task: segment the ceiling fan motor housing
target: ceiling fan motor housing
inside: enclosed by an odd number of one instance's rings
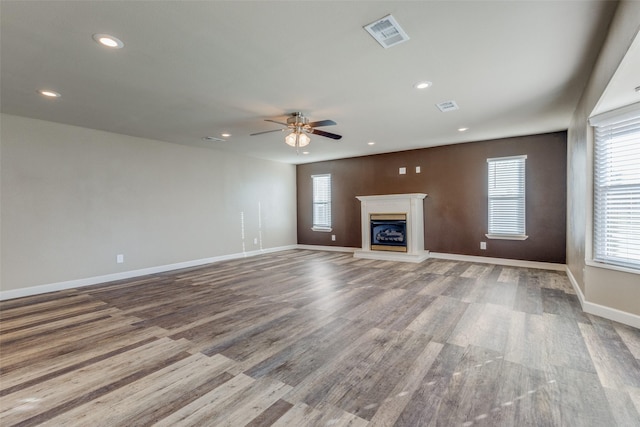
[[[298,132],[303,131],[310,132],[311,128],[308,124],[310,120],[300,112],[295,112],[287,119],[287,123],[289,128]]]

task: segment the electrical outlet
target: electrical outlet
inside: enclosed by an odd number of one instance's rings
[[[335,235],[331,235],[331,239],[332,241],[336,241],[336,236]]]
[[[253,241],[254,245],[256,245],[258,244],[258,238],[254,238],[254,243]]]
[[[486,250],[487,248],[487,243],[485,242],[480,242],[480,249],[482,250]]]
[[[402,175],[406,174],[406,167],[403,167],[399,168],[399,174]]]
[[[118,254],[116,257],[116,262],[119,263],[124,263],[124,255],[122,254]]]
[[[415,172],[417,173],[421,173],[421,168],[420,166],[416,166],[415,168]]]

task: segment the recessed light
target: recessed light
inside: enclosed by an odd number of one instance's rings
[[[376,144],[375,143],[374,141],[369,141],[371,142],[366,143],[371,146]]]
[[[302,153],[303,155],[307,155],[311,153],[308,151],[303,151]]]
[[[227,138],[225,137],[229,137],[232,135],[229,133],[222,133],[221,136]]]
[[[468,130],[470,128],[466,127],[462,127],[458,128],[459,133],[460,132],[464,132]]]
[[[98,43],[106,47],[121,49],[124,45],[122,41],[115,37],[107,34],[94,34],[93,39]]]
[[[422,81],[417,83],[413,86],[417,89],[425,89],[431,86],[432,86],[432,82],[428,81]]]
[[[50,90],[38,90],[37,92],[42,95],[46,97],[53,98],[57,98],[61,97],[61,94],[57,92]]]

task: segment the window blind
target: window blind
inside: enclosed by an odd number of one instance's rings
[[[518,156],[486,159],[488,161],[488,237],[502,238],[525,238],[525,162],[527,155]]]
[[[595,125],[594,174],[594,260],[604,263],[640,270],[640,105],[636,110],[627,108],[604,115],[592,119],[591,123]]]
[[[331,174],[324,174],[322,175],[312,175],[313,189],[313,228],[331,228]]]

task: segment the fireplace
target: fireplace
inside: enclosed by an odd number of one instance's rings
[[[354,257],[390,261],[421,262],[429,257],[429,252],[424,247],[424,223],[423,204],[426,194],[422,193],[406,194],[356,196],[361,203],[361,223],[362,247],[354,252]]]
[[[406,218],[406,214],[390,214],[383,213],[379,214],[370,214],[371,242],[371,250],[376,250],[400,252],[407,252]]]

